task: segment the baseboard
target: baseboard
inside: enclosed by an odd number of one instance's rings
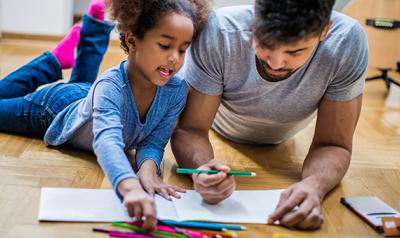
[[[31,40],[35,40],[54,41],[60,41],[63,37],[64,36],[47,35],[29,34],[21,33],[3,32],[2,33],[2,38],[5,39],[14,39]]]
[[[64,36],[46,35],[30,34],[20,33],[2,32],[1,34],[1,38],[6,39],[26,40],[32,40],[51,41],[55,41],[57,42],[61,40]],[[113,46],[118,46],[121,44],[120,43],[119,39],[111,39],[110,41],[110,45]]]

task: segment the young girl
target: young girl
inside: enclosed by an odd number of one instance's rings
[[[98,161],[130,215],[140,220],[144,216],[144,228],[153,229],[156,223],[156,212],[153,194],[157,193],[169,200],[171,196],[179,198],[178,192],[184,192],[181,188],[164,184],[158,176],[165,146],[171,134],[177,119],[185,104],[188,87],[185,82],[173,77],[182,65],[185,53],[191,42],[194,35],[204,23],[208,10],[208,1],[192,0],[112,0],[109,4],[112,18],[117,21],[117,26],[121,33],[121,45],[129,57],[118,66],[107,71],[95,81],[100,63],[108,45],[110,32],[114,26],[104,21],[105,0],[91,0],[88,14],[83,17],[82,29],[76,25],[68,35],[50,52],[45,53],[0,81],[0,131],[13,133],[36,134],[44,135],[45,143],[53,146],[68,144],[81,149],[93,150],[97,157]],[[54,84],[35,92],[38,86],[55,81],[62,77],[61,69],[70,68],[74,65],[70,82]],[[138,172],[134,172],[124,152],[136,148],[136,164]],[[78,44],[78,56],[74,63],[74,49]]]

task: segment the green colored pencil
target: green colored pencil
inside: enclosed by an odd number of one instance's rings
[[[215,174],[221,171],[217,170],[201,170],[197,169],[181,168],[177,168],[176,172],[182,174],[191,174],[198,173]],[[256,174],[255,172],[239,171],[236,171],[232,170],[227,173],[228,175],[241,176],[248,176],[252,177],[257,175]]]
[[[112,225],[115,226],[123,228],[128,229],[136,233],[144,233],[144,229],[133,225],[120,222],[112,222]],[[151,233],[151,234],[164,237],[181,238],[187,238],[187,236],[180,234],[171,233],[157,230],[156,230]]]

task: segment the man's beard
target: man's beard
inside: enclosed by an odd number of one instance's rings
[[[274,70],[266,63],[261,60],[257,57],[256,56],[257,61],[259,64],[261,71],[262,69],[262,74],[263,78],[269,81],[276,82],[284,80],[291,76],[295,71],[296,70],[283,68],[278,70]],[[286,73],[278,76],[269,73],[268,70],[277,72],[282,73],[280,72],[284,72]]]

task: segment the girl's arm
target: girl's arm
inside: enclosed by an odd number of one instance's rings
[[[172,132],[176,124],[178,118],[184,107],[186,102],[187,90],[187,86],[185,82],[181,82],[186,86],[184,87],[178,88],[179,91],[174,99],[170,105],[167,113],[165,114],[160,122],[146,139],[139,143],[136,152],[136,162],[139,169],[146,160],[153,160],[157,167],[157,174],[161,175],[160,174],[160,166],[164,151],[166,145],[172,134]]]
[[[174,191],[184,191],[174,186],[167,187],[161,185],[158,187],[154,187],[156,183],[155,181],[161,181],[155,176],[149,176],[152,175],[144,171],[150,171],[154,168],[157,174],[160,175],[160,166],[163,156],[165,147],[169,140],[178,118],[185,105],[188,88],[186,83],[182,82],[183,86],[176,89],[179,90],[169,106],[168,111],[163,117],[161,121],[146,139],[138,144],[136,152],[136,162],[139,170],[138,174],[145,189],[150,193],[156,192],[168,199],[170,194],[176,197],[180,197]]]
[[[128,178],[133,178],[137,179],[137,177],[133,170],[125,153],[125,145],[123,139],[122,130],[121,113],[120,106],[121,108],[123,98],[121,86],[114,82],[113,79],[106,78],[95,83],[93,90],[92,106],[93,108],[93,148],[99,163],[112,185],[118,196],[122,199],[122,197],[118,190],[118,186],[121,181]]]
[[[97,81],[93,88],[93,96],[92,100],[93,114],[93,132],[94,136],[93,143],[93,147],[99,163],[112,185],[117,194],[124,204],[127,209],[129,215],[139,220],[145,216],[143,227],[150,229],[154,228],[157,222],[156,215],[156,207],[153,197],[146,193],[133,170],[125,153],[125,145],[123,141],[121,117],[121,107],[123,98],[121,86],[109,78]]]

